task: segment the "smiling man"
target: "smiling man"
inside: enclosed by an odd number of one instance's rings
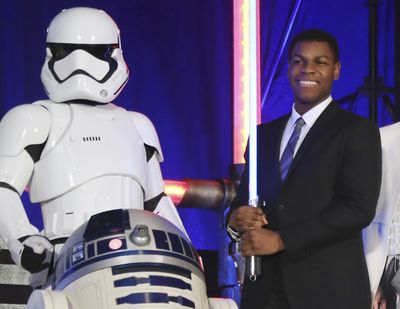
[[[262,256],[262,275],[254,283],[245,278],[240,308],[281,309],[368,309],[371,305],[369,282],[360,230],[368,225],[374,216],[381,178],[381,154],[378,128],[368,120],[343,110],[332,100],[331,93],[333,81],[339,79],[340,67],[338,45],[335,38],[322,30],[306,30],[294,37],[289,48],[289,63],[288,76],[295,100],[291,114],[258,127],[258,185],[259,199],[265,207],[257,208],[248,207],[248,162],[242,177],[237,196],[230,208],[228,230],[235,240],[240,241],[242,254],[246,256],[255,255]]]

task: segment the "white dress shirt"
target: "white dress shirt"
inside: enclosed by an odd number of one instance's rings
[[[302,117],[306,124],[302,127],[300,135],[294,151],[294,155],[295,155],[305,137],[315,122],[332,100],[331,95],[329,97],[302,115],[298,114],[294,107],[294,103],[292,107],[292,112],[290,117],[286,125],[283,135],[281,143],[280,152],[280,159],[282,155],[285,148],[294,129],[296,122],[298,118]]]

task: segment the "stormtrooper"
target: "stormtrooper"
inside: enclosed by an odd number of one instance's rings
[[[0,122],[0,236],[7,246],[15,263],[31,273],[31,285],[36,288],[28,302],[28,309],[145,308],[198,308],[203,309],[238,308],[232,300],[207,299],[204,275],[200,260],[188,237],[174,205],[164,193],[164,185],[159,165],[163,157],[156,130],[150,120],[142,114],[126,110],[111,103],[119,94],[128,80],[129,72],[122,55],[119,30],[112,18],[103,11],[91,8],[71,8],[61,12],[52,21],[48,29],[46,55],[41,74],[41,80],[50,99],[18,106],[10,110]],[[28,187],[30,200],[40,204],[44,228],[40,233],[30,222],[19,197]]]
[[[112,18],[103,11],[90,8],[71,8],[63,11],[55,17],[48,28],[46,56],[41,75],[42,82],[50,100],[43,100],[13,108],[5,115],[0,124],[0,236],[7,246],[15,263],[32,273],[32,286],[46,286],[49,272],[59,257],[59,252],[68,237],[80,226],[94,215],[116,209],[135,209],[148,210],[170,221],[186,236],[186,232],[173,203],[163,192],[164,188],[159,163],[164,160],[157,134],[151,121],[143,114],[128,111],[111,103],[118,95],[128,81],[129,72],[122,55],[119,30]],[[27,187],[31,201],[41,205],[44,229],[40,232],[30,222],[19,197]]]

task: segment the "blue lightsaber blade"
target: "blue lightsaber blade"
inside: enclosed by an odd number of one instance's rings
[[[249,129],[249,205],[252,207],[258,207],[257,181],[257,112],[258,108],[257,99],[257,39],[257,0],[249,0],[249,46],[250,50],[249,55]],[[246,258],[246,274],[251,281],[256,281],[257,277],[261,275],[261,258],[258,256],[251,256]]]

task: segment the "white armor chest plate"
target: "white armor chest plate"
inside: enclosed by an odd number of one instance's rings
[[[63,113],[67,112],[63,107],[68,106],[69,120],[67,124],[63,122],[58,111],[54,111],[58,104],[53,103],[51,107],[52,111],[55,115],[51,130],[58,134],[50,134],[41,158],[35,165],[30,187],[30,197],[33,202],[41,202],[53,199],[93,179],[108,175],[118,175],[133,178],[144,188],[146,182],[145,177],[146,154],[142,140],[127,112],[110,104],[96,107],[76,104],[62,105]],[[63,131],[60,126],[65,126]]]
[[[44,220],[45,232],[50,237],[66,235],[70,233],[93,214],[101,211],[118,208],[143,208],[143,192],[146,188],[146,155],[143,142],[133,122],[126,111],[111,104],[100,106],[90,106],[74,104],[69,105],[47,102],[43,105],[52,113],[52,125],[49,137],[40,160],[35,165],[30,185],[30,197],[33,202],[41,202]]]

